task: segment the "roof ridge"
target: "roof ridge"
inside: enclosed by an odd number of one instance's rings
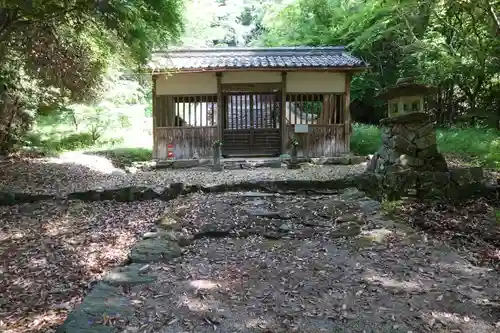
[[[183,47],[166,49],[167,50],[158,50],[152,53],[157,54],[162,53],[183,55],[187,53],[198,54],[203,54],[212,53],[216,54],[225,53],[264,53],[297,52],[310,52],[314,53],[329,52],[334,52],[341,53],[346,51],[344,46],[290,46],[288,47],[228,47],[194,48],[187,48]]]
[[[162,52],[155,52],[148,66],[153,69],[197,70],[211,70],[264,68],[268,69],[289,68],[366,68],[368,64],[350,54],[341,46],[323,46],[319,47],[303,46],[295,47],[247,48],[206,48],[192,49],[180,48]]]

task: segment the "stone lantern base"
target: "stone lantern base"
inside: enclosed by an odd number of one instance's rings
[[[385,174],[389,172],[395,172],[408,170],[412,170],[420,172],[444,172],[448,171],[447,165],[445,159],[437,150],[436,133],[435,127],[429,116],[422,112],[416,112],[392,117],[381,120],[382,130],[382,147],[377,151],[368,164],[367,171]]]

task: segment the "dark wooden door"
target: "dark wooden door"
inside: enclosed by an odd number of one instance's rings
[[[228,92],[224,93],[225,111],[222,152],[225,157],[238,156],[279,156],[281,152],[281,138],[279,126],[280,112],[280,92],[274,91],[269,92]]]

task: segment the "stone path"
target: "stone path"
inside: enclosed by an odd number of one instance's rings
[[[157,228],[148,233],[131,249],[129,265],[110,272],[69,316],[59,333],[127,332],[179,333],[184,332],[259,332],[266,333],[289,332],[468,332],[481,333],[500,332],[500,314],[499,273],[486,268],[473,266],[467,260],[467,253],[458,252],[445,245],[381,215],[379,204],[353,188],[338,192],[318,192],[305,196],[250,192],[233,192],[217,194],[195,194],[170,201],[169,213],[157,221]]]

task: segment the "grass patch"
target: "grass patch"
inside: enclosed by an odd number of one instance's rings
[[[500,132],[494,129],[474,128],[467,128],[465,129],[455,128],[449,129],[437,129],[437,137],[438,147],[441,153],[475,165],[496,168],[500,168]],[[381,134],[380,130],[377,126],[360,124],[354,126],[354,132],[351,138],[351,149],[354,153],[362,155],[367,155],[375,153],[379,148],[381,144]]]
[[[365,155],[374,154],[378,150],[382,143],[381,138],[381,131],[377,126],[361,124],[353,124],[353,132],[350,143],[352,152],[361,155]]]
[[[96,155],[105,157],[112,162],[113,166],[120,168],[124,168],[130,166],[135,162],[152,161],[152,149],[135,147],[133,148],[119,148],[102,150],[98,150],[86,152],[86,154],[92,155]]]

